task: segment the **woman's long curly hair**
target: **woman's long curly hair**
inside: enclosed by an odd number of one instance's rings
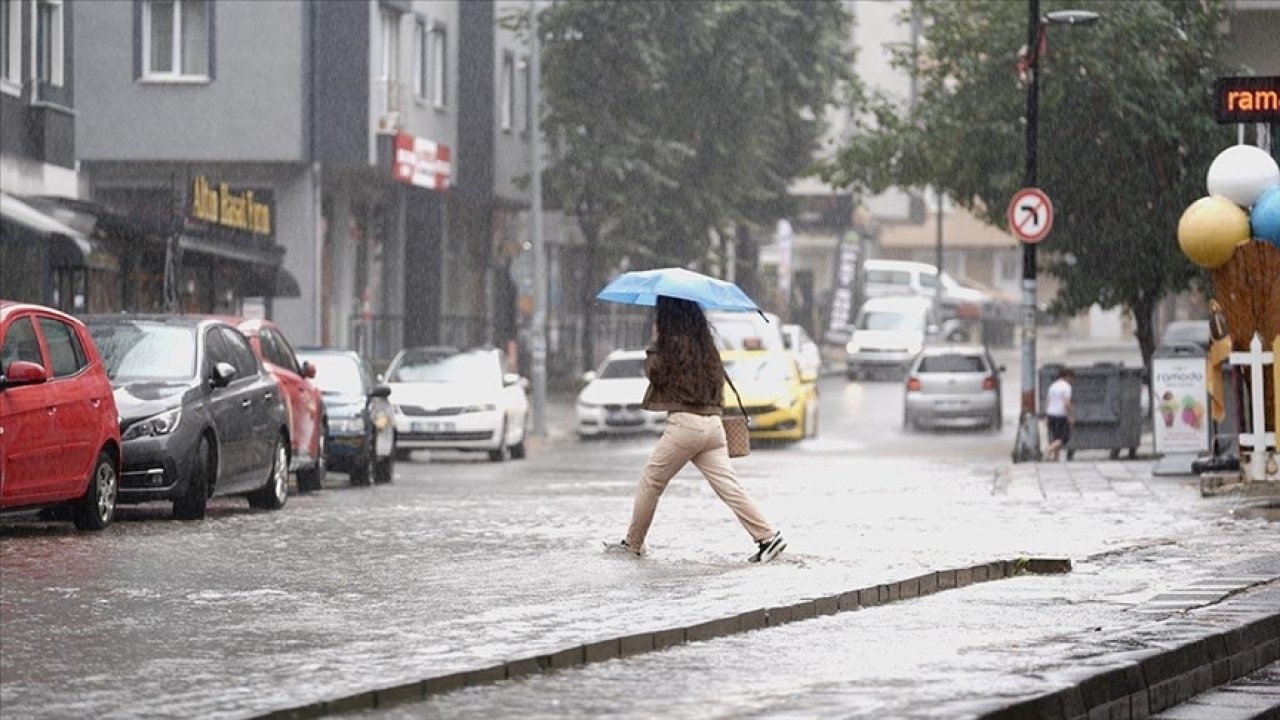
[[[701,308],[694,302],[659,295],[656,306],[657,352],[664,370],[662,374],[667,385],[684,395],[717,406],[722,403],[724,369],[707,320]]]

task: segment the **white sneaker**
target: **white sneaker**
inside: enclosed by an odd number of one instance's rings
[[[758,548],[756,552],[748,558],[748,562],[757,563],[769,562],[786,549],[787,545],[780,532],[775,532],[774,536],[766,540],[757,542]]]
[[[644,556],[644,550],[634,550],[625,539],[615,542],[603,541],[605,553],[628,553],[635,556]]]

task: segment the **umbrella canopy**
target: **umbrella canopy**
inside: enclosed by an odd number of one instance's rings
[[[655,306],[658,296],[664,296],[697,302],[704,310],[749,311],[759,311],[758,305],[734,284],[681,268],[664,268],[651,270],[626,272],[612,280],[596,297],[601,300],[643,306]]]

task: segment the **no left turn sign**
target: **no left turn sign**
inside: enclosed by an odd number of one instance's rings
[[[1007,217],[1010,229],[1022,242],[1034,244],[1044,239],[1051,229],[1053,220],[1053,206],[1048,196],[1038,188],[1023,188],[1014,195],[1007,209]]]

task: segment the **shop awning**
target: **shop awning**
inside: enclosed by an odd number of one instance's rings
[[[118,271],[119,267],[118,260],[94,241],[82,233],[11,195],[0,193],[0,235],[6,241],[23,241],[35,244],[45,243],[49,252],[49,264],[54,267],[84,267],[103,270]]]

